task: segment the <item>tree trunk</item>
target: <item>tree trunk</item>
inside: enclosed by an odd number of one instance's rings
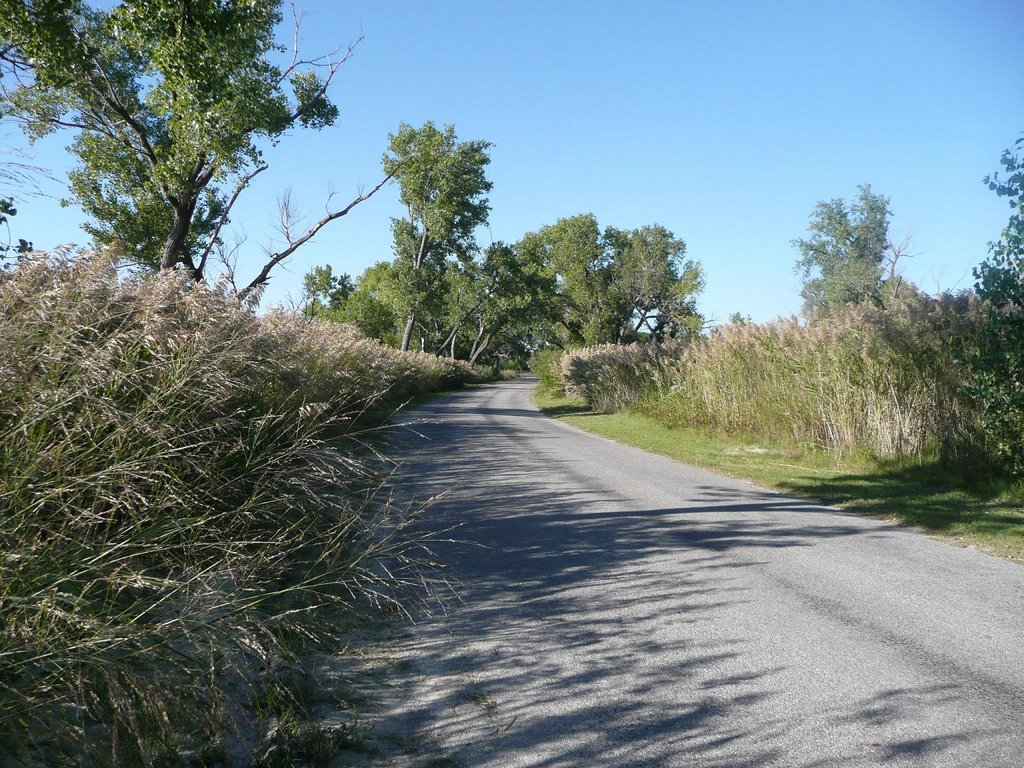
[[[434,354],[440,357],[444,352],[448,348],[454,349],[455,343],[455,338],[457,337],[459,325],[455,325],[451,330],[445,340],[438,345],[435,349]]]
[[[487,348],[488,347],[492,337],[488,334],[478,346],[474,345],[474,349],[470,357],[469,362],[471,365],[475,365],[478,359]]]
[[[469,360],[470,364],[474,364],[480,355],[488,345],[490,340],[490,335],[484,338],[485,327],[482,319],[478,325],[478,333],[472,345]],[[483,339],[483,343],[481,345],[481,339]]]
[[[414,270],[418,273],[424,260],[429,240],[428,234],[428,230],[425,225],[418,252],[413,264]]]
[[[411,313],[407,319],[402,339],[401,347],[401,351],[408,351],[411,340],[411,336],[415,321],[415,313]]]
[[[457,333],[454,329],[451,335],[450,352],[450,358],[454,360],[455,359],[456,347]]]
[[[420,270],[426,253],[429,240],[427,228],[424,225],[424,230],[418,252],[414,258],[413,263],[414,280],[413,284],[414,296],[414,306],[418,306],[419,301],[420,281]],[[408,351],[411,340],[411,335],[415,322],[416,312],[414,308],[407,318],[401,346],[401,351]]]
[[[184,253],[184,248],[194,213],[196,202],[194,200],[172,205],[174,212],[174,217],[171,229],[165,241],[160,266],[163,270],[173,269],[179,262],[187,267],[194,279],[199,280],[203,277],[198,274],[194,265],[188,255]]]

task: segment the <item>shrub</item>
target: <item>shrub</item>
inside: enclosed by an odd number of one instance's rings
[[[681,347],[674,345],[602,345],[565,354],[558,363],[567,393],[604,412],[635,406],[667,422],[761,435],[773,440],[806,442],[841,452],[864,451],[883,458],[906,456],[982,461],[985,453],[977,406],[969,393],[969,371],[963,361],[974,344],[984,314],[974,294],[927,296],[910,289],[886,308],[857,304],[805,323],[793,318],[762,324],[731,324],[715,329],[710,336]]]
[[[564,392],[559,363],[564,351],[556,348],[544,348],[535,352],[529,361],[529,369],[539,380],[540,387],[547,392],[557,393]]]
[[[1007,150],[1002,156],[1002,165],[1009,176],[1003,180],[996,175],[986,180],[993,191],[1008,199],[1012,213],[999,241],[990,244],[990,257],[975,270],[978,294],[987,302],[987,314],[979,336],[979,347],[969,358],[973,374],[973,391],[982,407],[982,422],[992,456],[1012,475],[1024,477],[1024,158],[1016,152],[1024,142],[1024,136],[1014,144],[1014,151]]]

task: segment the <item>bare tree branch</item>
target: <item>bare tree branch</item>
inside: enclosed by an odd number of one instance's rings
[[[302,11],[297,7],[295,0],[291,0],[290,6],[293,23],[293,34],[292,57],[286,71],[290,71],[294,69],[298,60],[299,52],[300,32],[302,19],[304,15]]]
[[[227,220],[233,206],[241,193],[256,176],[266,170],[269,166],[264,164],[245,176],[237,185],[232,196],[226,206],[208,242],[201,255],[197,271],[200,276],[204,275],[208,258],[219,238],[221,231]]]
[[[278,199],[278,222],[274,227],[282,236],[287,243],[291,243],[293,239],[292,232],[295,226],[301,223],[304,218],[299,215],[292,199],[292,191],[290,187],[285,189]],[[330,201],[333,197],[333,193],[328,197],[327,206],[331,205]]]
[[[355,206],[371,197],[391,180],[394,174],[388,174],[383,180],[367,193],[358,196],[342,209],[330,213],[320,220],[299,237],[293,240],[289,238],[288,245],[279,252],[272,254],[258,275],[238,294],[243,301],[249,293],[259,286],[265,284],[268,280],[270,271],[278,264],[293,254],[296,250],[314,237],[327,224],[344,216],[352,210]]]
[[[288,77],[299,65],[306,65],[326,69],[327,71],[316,94],[317,98],[324,97],[330,85],[340,68],[350,59],[355,49],[364,38],[361,34],[356,40],[350,43],[342,56],[335,61],[331,61],[331,56],[341,48],[331,54],[311,60],[298,61],[283,73],[283,77]],[[299,105],[289,118],[293,122],[297,120],[303,115],[303,108]]]
[[[236,236],[233,244],[229,250],[222,242],[215,245],[216,261],[222,265],[223,269],[217,281],[228,284],[233,294],[238,295],[239,291],[236,281],[238,255],[242,247],[247,240],[246,236]]]
[[[887,240],[885,257],[882,265],[883,271],[887,278],[886,282],[894,299],[898,297],[905,281],[899,268],[899,262],[905,258],[911,258],[914,254],[909,253],[910,246],[912,241],[912,234],[907,233],[901,241],[897,243],[891,239]]]

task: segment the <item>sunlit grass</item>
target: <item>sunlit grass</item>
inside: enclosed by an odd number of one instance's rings
[[[936,463],[881,462],[864,455],[838,455],[815,448],[687,427],[673,427],[653,418],[629,410],[605,415],[592,411],[585,402],[538,390],[533,397],[544,413],[604,437],[684,462],[863,514],[889,519],[929,532],[959,545],[971,545],[1010,559],[1024,560],[1024,488],[1003,482],[975,477]]]
[[[423,537],[409,532],[415,511],[391,503],[386,460],[367,446],[370,418],[422,393],[459,384],[474,373],[463,364],[420,353],[401,353],[361,337],[351,328],[307,320],[283,310],[260,316],[223,289],[193,285],[174,275],[122,277],[107,259],[83,254],[73,261],[36,256],[0,273],[0,661],[0,756],[26,765],[145,766],[182,764],[181,751],[218,747],[222,739],[268,732],[267,714],[249,701],[257,688],[275,690],[298,641],[314,645],[374,608],[401,610],[408,588],[430,588]]]

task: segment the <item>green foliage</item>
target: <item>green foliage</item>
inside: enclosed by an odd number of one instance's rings
[[[669,338],[687,338],[697,336],[704,322],[696,310],[696,297],[704,288],[704,279],[701,267],[693,260],[684,261],[686,244],[660,225],[649,225],[628,232],[607,227],[603,239],[611,250],[612,290],[620,296],[621,302],[627,309],[628,317],[620,321],[617,342],[629,342],[644,338],[660,341]]]
[[[403,269],[405,263],[397,262],[380,262],[368,268],[358,277],[343,304],[338,310],[325,313],[321,317],[338,322],[347,322],[356,325],[364,336],[378,340],[394,347],[398,347],[401,339],[399,325],[400,321],[407,313],[408,292],[405,283],[409,276]]]
[[[476,363],[483,360],[524,362],[538,342],[536,329],[548,323],[551,316],[554,292],[554,275],[531,254],[498,241],[471,258],[442,262],[425,261],[420,272],[422,280],[429,279],[431,290],[423,292],[416,310],[417,324],[425,349]],[[401,337],[400,324],[413,309],[413,286],[417,278],[409,259],[400,258],[391,263],[378,263],[364,272],[350,291],[334,306],[318,310],[318,316],[337,321],[355,323],[365,335],[399,346]],[[308,274],[309,290],[329,283],[331,274],[323,267]],[[405,228],[407,222],[398,221],[395,228]]]
[[[201,279],[209,244],[227,208],[223,185],[237,183],[263,162],[259,144],[276,140],[294,124],[318,129],[333,123],[338,111],[325,97],[326,88],[338,65],[321,59],[280,68],[270,61],[280,50],[273,33],[281,18],[279,0],[251,2],[213,0],[124,2],[102,11],[76,0],[61,2],[8,2],[0,16],[0,42],[6,73],[16,85],[3,91],[0,107],[25,119],[27,132],[33,139],[65,127],[78,132],[70,148],[81,164],[70,176],[71,197],[91,218],[87,228],[98,246],[115,245],[132,261],[154,268],[182,266]]]
[[[9,198],[0,198],[0,224],[7,228],[8,234],[8,238],[6,243],[0,243],[0,261],[5,260],[11,251],[18,255],[22,255],[30,252],[32,248],[32,243],[22,238],[19,238],[16,245],[11,244],[10,228],[9,219],[17,214],[17,210],[14,206],[13,201]]]
[[[692,260],[684,260],[686,244],[660,225],[651,225],[628,231],[607,227],[602,235],[595,216],[587,214],[566,218],[525,237],[522,242],[524,249],[542,251],[544,260],[555,275],[560,298],[553,336],[563,345],[588,345],[606,343],[626,343],[642,339],[686,338],[697,334],[704,323],[694,303],[704,284],[702,269]]]
[[[564,393],[564,383],[562,379],[560,362],[564,353],[561,349],[550,347],[536,350],[529,360],[529,369],[532,374],[538,377],[541,390],[546,393]]]
[[[883,263],[888,246],[889,200],[884,196],[872,193],[869,185],[860,185],[858,202],[851,202],[838,198],[817,204],[808,227],[811,237],[792,241],[802,254],[795,268],[805,281],[801,293],[804,299],[804,311],[808,316],[818,312],[832,312],[851,302],[872,301],[880,305],[882,301]]]
[[[1012,214],[1000,240],[990,244],[990,257],[975,270],[977,293],[988,305],[987,320],[983,328],[977,353],[971,357],[974,393],[982,405],[982,419],[992,452],[1011,474],[1024,476],[1024,159],[1016,151],[1024,142],[1023,137],[1015,143],[1014,151],[1004,151],[1001,162],[1008,176],[1001,180],[997,174],[985,179],[991,190],[1008,199]]]
[[[485,174],[490,144],[484,141],[459,141],[452,125],[441,130],[429,122],[418,128],[403,124],[398,132],[390,136],[389,150],[383,157],[384,170],[399,181],[402,201],[409,215],[392,221],[395,260],[390,264],[377,264],[362,275],[341,309],[331,314],[334,319],[356,322],[367,335],[391,341],[397,324],[401,349],[408,349],[417,335],[421,349],[469,360],[473,365],[486,356],[495,360],[526,359],[538,325],[544,325],[553,305],[554,277],[536,250],[496,243],[481,251],[475,244],[474,231],[486,222],[490,204],[484,195],[492,188]]]
[[[330,265],[316,266],[303,277],[303,291],[304,313],[309,317],[318,316],[324,314],[335,314],[342,310],[354,289],[354,285],[350,276],[346,273],[335,275]]]
[[[485,169],[490,160],[487,152],[491,145],[485,141],[459,141],[451,124],[440,130],[429,120],[418,129],[403,123],[398,132],[389,136],[389,148],[382,161],[385,172],[398,180],[401,189],[400,198],[408,213],[405,220],[393,219],[395,262],[405,262],[409,279],[402,282],[407,294],[405,302],[408,308],[401,346],[404,351],[409,348],[419,312],[435,310],[443,300],[443,282],[448,258],[469,260],[475,251],[474,232],[477,227],[486,223],[490,207],[486,195],[492,185],[486,178]]]
[[[251,727],[252,712],[237,699],[288,651],[287,638],[316,638],[335,627],[355,604],[394,603],[399,586],[419,580],[416,541],[402,535],[408,519],[374,492],[383,479],[352,424],[368,408],[399,404],[415,394],[456,385],[473,374],[465,363],[398,351],[360,337],[353,329],[276,311],[261,317],[221,290],[204,288],[173,272],[120,279],[111,261],[89,256],[70,262],[31,256],[0,276],[0,547],[0,754],[24,756],[27,764],[145,765],[181,763],[177,749]]]
[[[567,344],[587,344],[615,340],[616,318],[624,312],[621,300],[611,292],[610,255],[603,245],[597,220],[591,213],[565,218],[541,229],[537,235],[527,235],[523,240],[528,243],[536,237],[553,270],[558,277],[559,290],[564,301],[564,314],[560,320],[562,341]]]
[[[499,241],[486,248],[478,258],[449,268],[443,327],[450,329],[445,341],[436,351],[442,351],[445,344],[457,354],[462,350],[471,363],[476,363],[486,352],[502,360],[514,359],[524,361],[537,343],[536,330],[550,320],[555,287],[553,274],[530,251],[505,244]],[[460,332],[467,327],[470,332],[464,340]]]
[[[628,231],[609,228],[602,234],[593,215],[565,218],[510,245],[498,241],[479,252],[471,243],[472,228],[464,228],[458,242],[433,240],[423,225],[425,215],[393,220],[396,259],[390,266],[379,265],[360,278],[343,311],[333,317],[356,322],[369,334],[382,339],[389,319],[406,320],[401,345],[407,347],[414,326],[425,349],[475,362],[483,360],[525,362],[536,349],[594,340],[620,343],[640,339],[682,339],[696,336],[704,323],[695,306],[695,298],[703,286],[703,272],[693,260],[685,260],[685,243],[659,224]],[[416,145],[421,139],[418,131],[405,127],[403,147]],[[427,123],[425,137],[437,140],[439,133]],[[411,189],[422,189],[420,177],[414,174]],[[405,148],[402,157],[419,158]],[[366,317],[381,317],[381,326]],[[387,167],[400,174],[400,164]],[[415,197],[402,198],[408,205]]]
[[[417,229],[419,234],[426,233],[428,238],[455,251],[471,242],[475,229],[486,222],[490,207],[486,195],[493,185],[486,179],[485,170],[490,161],[488,150],[492,145],[485,141],[459,141],[453,125],[446,125],[442,131],[429,121],[418,128],[403,123],[397,133],[389,135],[389,149],[382,161],[385,172],[393,175],[400,182],[400,201],[409,211],[409,220]]]

